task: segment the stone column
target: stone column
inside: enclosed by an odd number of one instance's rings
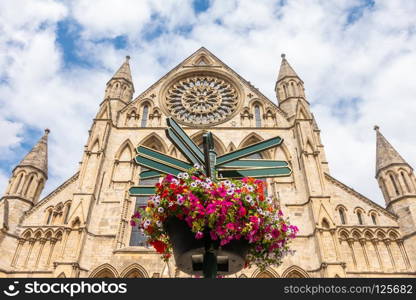
[[[15,254],[12,261],[11,266],[15,266],[18,260],[21,250],[23,246],[26,241],[27,240],[23,238],[19,238],[18,240],[18,244],[16,249]]]

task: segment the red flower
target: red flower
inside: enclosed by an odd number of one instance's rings
[[[168,246],[164,243],[158,240],[155,241],[150,242],[150,244],[155,248],[158,253],[164,253],[167,247]]]

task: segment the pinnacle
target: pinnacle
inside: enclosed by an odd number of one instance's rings
[[[376,132],[376,177],[380,170],[393,164],[408,164],[394,148],[386,139],[381,133],[377,125],[373,128]]]
[[[286,77],[297,77],[300,79],[299,77],[294,70],[287,61],[286,56],[283,52],[281,55],[282,60],[281,64],[277,81],[279,81]]]
[[[47,148],[49,129],[45,129],[45,133],[35,146],[31,150],[22,160],[19,164],[20,167],[29,166],[34,167],[41,171],[47,178],[48,172],[48,153]]]
[[[112,79],[124,79],[131,83],[132,83],[132,79],[130,67],[129,62],[130,58],[131,57],[127,55],[125,61],[113,76]]]

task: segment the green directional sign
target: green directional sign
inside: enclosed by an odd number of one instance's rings
[[[274,160],[258,159],[243,159],[241,160],[236,160],[226,163],[219,165],[220,166],[217,165],[218,168],[231,168],[235,169],[248,168],[266,168],[281,167],[285,167],[289,164],[285,161]]]
[[[171,128],[167,128],[169,129],[166,129],[166,134],[169,139],[172,143],[176,145],[177,149],[190,161],[194,164],[197,164],[203,166],[203,161],[188,148],[183,140],[178,137]]]
[[[287,167],[282,167],[278,168],[273,168],[251,169],[246,169],[224,170],[220,170],[218,171],[219,177],[230,178],[241,178],[245,177],[262,178],[280,177],[285,176],[289,176],[291,173],[291,169]]]
[[[148,179],[162,176],[162,174],[170,174],[177,176],[179,172],[184,172],[189,169],[195,164],[200,165],[207,176],[214,180],[216,171],[221,178],[241,178],[246,177],[265,178],[285,176],[289,176],[292,171],[286,161],[259,159],[243,159],[251,155],[264,151],[280,145],[284,141],[279,137],[275,137],[217,157],[214,148],[212,133],[208,132],[203,135],[203,151],[198,147],[177,123],[171,118],[167,118],[168,127],[166,130],[166,134],[169,139],[186,158],[189,161],[184,161],[143,146],[136,147],[137,155],[135,159],[136,163],[144,167],[150,169],[140,173],[140,179]],[[131,196],[150,195],[154,194],[155,190],[153,186],[134,186],[129,191]]]
[[[161,162],[156,160],[150,159],[148,157],[142,156],[140,154],[136,156],[135,161],[140,165],[152,170],[165,174],[172,174],[176,176],[179,173],[186,171],[186,168],[175,167],[175,166]]]
[[[178,141],[181,145],[176,145],[185,147],[183,148],[179,147],[178,149],[189,159],[195,163],[197,163],[202,166],[204,165],[204,154],[201,150],[184,131],[172,118],[168,118],[167,123],[170,128],[167,132],[168,133],[168,137],[175,145]],[[191,153],[191,157],[187,156]],[[183,153],[182,151],[186,149]],[[175,142],[172,141],[175,140]]]
[[[148,179],[157,177],[161,177],[163,174],[159,172],[152,170],[148,171],[144,171],[139,174],[140,179]]]
[[[153,186],[134,186],[129,189],[129,194],[132,196],[139,196],[154,195],[155,193],[155,187]]]
[[[173,157],[143,146],[139,146],[136,150],[138,154],[138,156],[145,157],[149,158],[149,159],[153,160],[175,167],[186,170],[192,167],[192,165],[184,161],[177,159]]]
[[[225,154],[221,156],[217,157],[217,161],[216,166],[222,165],[222,164],[246,157],[259,152],[267,150],[274,147],[279,146],[282,142],[283,140],[279,137],[275,137],[270,139],[269,139],[246,147],[229,153]]]

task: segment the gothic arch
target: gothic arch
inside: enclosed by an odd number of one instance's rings
[[[351,235],[353,238],[357,238],[357,239],[361,238],[362,234],[362,232],[357,229],[353,229],[351,233]]]
[[[273,157],[275,157],[275,159],[281,160],[285,160],[289,162],[289,164],[290,164],[292,157],[288,148],[286,144],[284,142],[277,147],[275,148]],[[280,154],[282,155],[279,155]]]
[[[167,153],[167,150],[168,148],[166,144],[162,138],[157,134],[156,133],[152,133],[150,134],[144,138],[142,140],[139,144],[155,150],[163,153]]]
[[[252,278],[278,278],[280,277],[276,271],[270,268],[266,268],[268,269],[261,271],[258,269],[253,273]]]
[[[327,229],[331,228],[330,227],[330,224],[326,218],[323,218],[321,222],[321,224],[322,228]]]
[[[135,263],[136,264],[133,264],[124,269],[120,276],[122,278],[149,278],[149,276],[145,269],[139,264]]]
[[[17,172],[16,176],[15,176],[17,179],[14,184],[12,191],[12,193],[18,193],[20,185],[21,187],[23,182],[24,184],[24,179],[26,175],[26,171],[24,170],[19,170],[21,171]]]
[[[340,237],[344,239],[348,239],[349,235],[349,232],[347,230],[343,229],[341,230],[340,230],[338,234],[339,234]]]
[[[375,235],[376,233],[377,238],[382,239],[384,239],[386,237],[386,233],[385,231],[381,229],[377,229]]]
[[[119,148],[119,149],[116,154],[115,157],[117,160],[130,160],[133,158],[134,148],[134,147],[130,139],[127,139],[127,140],[123,142]],[[128,159],[124,159],[128,157],[130,158]]]
[[[228,145],[227,151],[230,152],[235,151],[237,149],[233,142],[230,142],[229,147]]]
[[[93,271],[91,273],[89,277],[92,278],[115,278],[119,277],[118,274],[117,270],[112,266],[110,264],[106,263],[98,267]]]
[[[365,238],[372,240],[370,239],[372,239],[374,235],[373,234],[370,230],[365,230],[364,234],[363,234]]]
[[[97,151],[101,148],[100,147],[99,137],[97,137],[95,138],[93,143],[91,143],[90,151],[93,152],[99,152]]]
[[[27,229],[22,235],[25,240],[30,239],[33,234],[33,233],[32,229]]]
[[[297,108],[297,112],[296,115],[298,119],[310,119],[312,118],[308,111],[302,103],[298,102]]]
[[[282,277],[287,278],[308,278],[310,277],[306,271],[305,271],[301,268],[297,266],[292,266],[288,268],[283,272]]]
[[[396,230],[392,229],[391,228],[388,232],[388,237],[393,240],[395,240],[399,238],[400,236],[400,235]]]
[[[140,111],[142,114],[143,107],[146,105],[148,105],[149,109],[149,113],[151,111],[153,111],[154,104],[153,101],[147,98],[144,99],[139,102]]]
[[[265,139],[255,132],[253,132],[249,134],[239,143],[238,149],[240,149],[247,146],[261,142]],[[262,158],[269,159],[271,158],[271,151],[269,150],[262,151],[260,154]]]

